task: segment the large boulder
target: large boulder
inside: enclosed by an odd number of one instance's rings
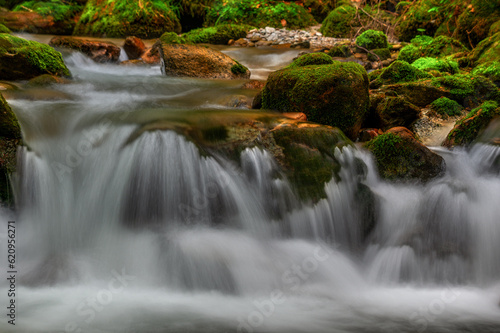
[[[450,147],[458,145],[468,145],[472,143],[488,125],[494,118],[500,116],[500,110],[499,103],[492,101],[486,101],[480,106],[472,110],[463,118],[458,121],[457,122],[454,127],[448,135],[443,145],[447,147]]]
[[[167,31],[181,32],[181,27],[178,19],[173,10],[165,3],[161,1],[146,0],[140,1],[114,0],[116,1],[96,0],[89,0],[86,5],[74,31],[75,35],[93,36],[100,37],[117,37],[136,36],[140,38],[157,38]]]
[[[69,76],[71,75],[62,58],[61,54],[49,46],[34,41],[30,41],[8,34],[0,34],[0,78],[8,80],[19,80],[30,79],[43,74],[49,74],[59,76]]]
[[[10,174],[16,170],[16,157],[17,147],[22,143],[20,126],[15,115],[1,94],[0,95],[0,153],[2,157],[0,160],[0,201],[2,204],[11,205],[13,202],[12,188],[10,182]]]
[[[370,83],[370,88],[374,89],[384,85],[407,82],[410,82],[433,77],[429,74],[409,64],[408,62],[404,61],[397,60],[390,65],[386,68],[375,74],[369,75],[372,80]]]
[[[301,112],[306,114],[308,120],[315,122],[340,128],[346,135],[352,139],[356,138],[369,107],[368,79],[366,71],[362,66],[353,62],[344,62],[334,61],[330,64],[310,65],[301,66],[301,57],[289,66],[270,74],[262,93],[262,108],[285,112]]]
[[[49,43],[50,46],[62,48],[67,48],[79,51],[88,56],[93,60],[99,63],[112,62],[117,62],[119,58],[121,51],[119,47],[114,44],[110,42],[95,41],[84,39],[77,38],[73,37],[68,37],[58,36],[51,39]]]
[[[383,134],[368,142],[365,147],[373,153],[380,176],[385,179],[394,181],[413,182],[427,182],[442,175],[445,170],[445,163],[442,157],[432,152],[415,138],[412,132],[403,127],[397,127],[389,130]]]
[[[398,56],[398,60],[407,61],[408,63],[412,63],[416,60],[422,57],[442,58],[443,57],[459,53],[467,52],[468,50],[462,43],[452,38],[445,36],[439,36],[435,38],[427,36],[417,36],[411,40],[411,43],[402,48]]]
[[[389,48],[389,45],[387,41],[387,37],[384,32],[380,31],[372,30],[365,31],[356,38],[356,45],[360,47],[364,48],[368,50]]]
[[[169,76],[194,77],[216,79],[245,79],[250,77],[250,72],[247,68],[223,53],[210,48],[195,45],[177,44],[169,44],[162,42],[159,50],[162,61],[162,72]]]
[[[405,127],[409,127],[419,118],[420,112],[420,108],[419,108],[405,100],[404,97],[399,96],[397,97],[388,96],[378,103],[376,107],[376,112],[380,120],[380,128],[387,129],[400,126]]]
[[[471,52],[470,58],[473,63],[477,65],[489,63],[496,61],[500,61],[500,32],[499,32],[485,39],[479,43],[475,49]]]

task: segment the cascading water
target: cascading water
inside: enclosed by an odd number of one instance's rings
[[[59,101],[30,102],[20,99],[10,101],[22,124],[28,148],[22,149],[15,182],[18,211],[16,218],[18,251],[17,320],[15,328],[0,320],[0,332],[387,332],[500,332],[500,244],[500,207],[499,148],[477,144],[469,151],[440,151],[449,166],[445,176],[426,185],[393,184],[379,180],[370,155],[352,147],[335,152],[341,165],[340,182],[332,181],[325,185],[327,197],[314,204],[301,202],[269,153],[258,148],[244,149],[238,162],[221,155],[206,156],[190,140],[172,130],[146,131],[135,137],[137,125],[151,113],[166,112],[178,108],[203,110],[219,96],[239,89],[233,84],[162,77],[158,68],[139,70],[90,63],[78,53],[66,59],[77,80],[72,84],[53,88],[70,97]],[[360,187],[374,192],[373,225],[368,225],[359,194]],[[6,228],[2,228],[1,258],[6,258]],[[2,212],[2,221],[12,219],[9,212]],[[6,305],[6,292],[1,293],[0,301]]]

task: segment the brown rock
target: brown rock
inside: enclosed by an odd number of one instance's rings
[[[120,62],[120,65],[125,66],[141,66],[148,65],[141,59],[136,59],[132,60],[128,60]]]
[[[119,47],[114,44],[109,42],[95,41],[85,39],[81,39],[73,37],[68,37],[58,36],[51,39],[49,43],[50,46],[57,47],[68,48],[80,51],[89,57],[96,62],[100,63],[111,62],[117,62],[119,58],[121,51]]]
[[[165,75],[172,76],[197,77],[201,78],[222,79],[244,79],[250,77],[250,71],[225,54],[207,47],[193,45],[177,44],[171,44],[161,43],[160,51],[160,55],[162,59],[162,71]]]
[[[27,32],[32,33],[59,34],[71,34],[75,25],[75,22],[61,21],[55,23],[54,17],[50,15],[45,16],[34,12],[14,12],[1,8],[0,9],[0,22],[13,31]]]
[[[367,129],[362,129],[359,134],[358,140],[361,142],[365,142],[369,141],[382,134],[384,133],[379,129],[369,128],[365,128]]]
[[[161,61],[159,50],[160,46],[160,42],[156,42],[151,48],[147,48],[143,54],[142,54],[141,58],[146,64],[155,65],[159,65]]]
[[[261,89],[265,86],[265,82],[263,81],[255,80],[251,80],[247,82],[241,87],[244,89]]]
[[[134,36],[130,37],[126,37],[123,47],[129,59],[130,60],[134,60],[140,58],[143,53],[145,52],[146,48],[144,43],[141,39]]]
[[[300,121],[307,121],[307,117],[306,114],[299,112],[284,112],[283,115],[288,118]]]

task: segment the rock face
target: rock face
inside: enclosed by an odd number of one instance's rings
[[[457,122],[452,130],[448,135],[443,145],[449,147],[457,145],[470,145],[494,118],[500,116],[500,107],[498,103],[494,101],[488,101],[471,111],[463,118]]]
[[[15,171],[16,165],[16,157],[17,147],[22,143],[21,136],[21,131],[16,117],[2,95],[0,93],[0,154],[3,156],[0,159],[0,200],[2,204],[12,205],[13,201],[13,198],[11,186],[9,178],[10,174]]]
[[[59,36],[51,39],[48,45],[55,47],[67,48],[79,51],[90,57],[94,61],[99,63],[112,62],[117,62],[119,58],[121,51],[119,47],[112,43],[108,42],[92,41],[93,40],[82,39],[71,37],[65,37]]]
[[[421,143],[415,139],[414,135],[407,129],[403,127],[396,127],[389,130],[383,134],[368,142],[365,147],[373,153],[381,177],[388,180],[412,182],[427,182],[443,174],[445,170],[445,163],[442,157],[432,152]]]
[[[169,76],[193,77],[215,79],[245,79],[250,77],[250,71],[245,67],[230,57],[218,51],[205,47],[193,45],[179,44],[167,44],[162,42],[159,50],[162,61],[162,72]]]
[[[483,64],[488,63],[494,61],[500,61],[500,32],[499,32],[481,41],[473,51],[470,57],[472,61],[476,64]]]
[[[0,78],[8,80],[20,80],[29,79],[44,74],[49,74],[59,76],[69,76],[71,75],[64,63],[61,54],[45,44],[27,40],[7,34],[0,34]]]
[[[285,112],[301,112],[307,115],[307,120],[340,128],[351,139],[356,138],[369,107],[368,79],[366,71],[362,66],[352,62],[343,62],[335,61],[331,64],[299,66],[295,65],[301,62],[299,58],[287,67],[269,75],[267,82],[262,94],[262,108]]]
[[[128,56],[129,60],[132,60],[139,59],[143,53],[144,53],[146,48],[144,42],[139,38],[133,36],[131,37],[127,37],[124,42],[123,48]]]
[[[54,17],[50,15],[44,15],[34,12],[14,12],[3,9],[0,9],[0,22],[10,29],[14,31],[34,33],[59,34],[71,34],[74,27],[74,23],[63,21],[59,22],[55,21]]]

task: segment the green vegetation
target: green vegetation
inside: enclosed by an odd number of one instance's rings
[[[263,90],[262,99],[263,108],[271,109],[283,112],[302,112],[306,114],[308,120],[319,123],[338,127],[350,138],[356,137],[369,106],[368,81],[366,70],[357,63],[333,61],[331,65],[312,65],[300,67],[290,66],[271,74]]]
[[[0,77],[10,80],[23,79],[27,79],[44,74],[50,74],[58,76],[70,76],[70,73],[63,61],[61,54],[49,46],[44,44],[33,41],[29,41],[9,34],[0,34]]]
[[[451,98],[457,101],[463,105],[467,104],[470,105],[475,106],[487,100],[491,100],[500,101],[500,90],[487,78],[480,76],[475,76],[468,74],[458,74],[454,75],[451,75],[435,78],[431,80],[431,85],[435,86],[442,90],[448,91]]]
[[[418,119],[420,114],[420,108],[419,108],[405,100],[405,98],[401,96],[393,97],[389,96],[382,99],[384,100],[379,101],[376,107],[376,111],[381,121],[381,128],[388,129],[399,126],[410,127],[412,123]]]
[[[173,32],[166,32],[159,37],[160,41],[166,44],[192,44],[192,42],[191,42],[184,37],[183,36],[179,36],[177,33]]]
[[[219,44],[226,45],[231,39],[235,40],[246,37],[248,31],[252,29],[253,27],[246,25],[226,24],[222,24],[214,27],[194,29],[183,35],[185,39],[193,43],[198,43]]]
[[[472,71],[472,75],[481,75],[489,79],[496,85],[500,88],[500,61],[495,61],[488,63],[484,63],[478,66]]]
[[[412,63],[419,58],[424,57],[430,57],[439,58],[461,52],[466,52],[467,50],[464,45],[452,38],[445,36],[441,36],[434,38],[427,36],[419,36],[411,40],[411,44],[404,47],[400,52],[397,60],[403,60]]]
[[[404,61],[397,60],[387,67],[381,73],[370,86],[379,87],[382,85],[384,85],[405,82],[418,81],[416,80],[431,78],[431,75],[415,67]]]
[[[173,8],[169,1],[151,0],[136,1],[130,0],[117,0],[113,1],[89,0],[86,5],[82,14],[75,28],[74,34],[80,35],[99,36],[116,37],[135,36],[141,38],[153,38],[161,36],[164,32],[173,31],[179,33],[181,32],[181,27],[178,19],[172,8]]]
[[[402,48],[398,56],[398,60],[403,61],[404,61],[410,64],[414,62],[416,60],[423,56],[423,52],[421,48],[412,44],[409,44]]]
[[[323,65],[332,64],[335,62],[334,61],[330,55],[321,52],[317,52],[315,53],[311,53],[305,54],[301,56],[294,60],[293,61],[288,67],[300,67],[312,65]]]
[[[487,127],[487,126],[493,118],[500,115],[500,109],[499,104],[495,101],[486,101],[478,107],[469,112],[465,117],[457,122],[453,130],[449,134],[445,143],[446,146],[461,145],[468,145],[474,141],[483,129]]]
[[[0,25],[0,33],[11,33],[10,29],[8,29],[5,25],[1,24]]]
[[[496,61],[500,61],[500,32],[499,32],[487,38],[486,38],[478,44],[476,48],[472,51],[470,56],[470,60],[476,65],[493,62]]]
[[[322,34],[328,37],[336,37],[338,38],[348,36],[350,32],[351,27],[351,23],[354,19],[356,14],[356,10],[353,6],[347,5],[343,5],[338,7],[334,10],[325,18],[323,22],[320,30]]]
[[[450,60],[443,59],[439,59],[428,57],[422,57],[413,62],[412,66],[424,71],[432,71],[432,70],[454,74],[458,73],[459,71],[458,63],[454,61]]]
[[[245,74],[248,70],[249,69],[239,63],[238,61],[234,61],[236,62],[231,68],[231,72],[235,74]]]
[[[345,45],[338,45],[340,46],[335,46],[329,50],[327,54],[332,57],[341,57],[346,58],[352,55],[353,54],[349,46]]]
[[[389,49],[387,48],[383,48],[381,49],[375,49],[371,50],[371,53],[368,53],[367,56],[368,60],[371,61],[382,61],[391,58],[391,53]]]
[[[284,26],[288,28],[304,28],[316,24],[316,22],[310,13],[309,13],[302,7],[294,3],[286,3],[275,0],[227,0],[223,1],[216,1],[214,5],[208,10],[205,24],[208,26],[218,25],[223,23],[246,24],[253,26],[260,27],[270,26],[280,28]]]
[[[450,99],[446,97],[442,97],[438,99],[437,99],[430,104],[430,108],[442,117],[455,116],[459,115],[463,109],[461,105],[455,101]]]
[[[498,0],[472,0],[467,8],[462,12],[457,21],[457,27],[455,34],[460,41],[466,45],[470,45],[472,47],[476,46],[480,41],[487,37],[491,26],[500,19],[500,8]]]
[[[356,45],[364,48],[369,50],[378,49],[388,48],[389,46],[387,40],[387,36],[381,31],[372,30],[368,30],[359,35],[356,39]]]
[[[50,1],[26,1],[14,7],[13,11],[32,11],[44,16],[52,16],[55,22],[69,20],[74,17],[83,10],[83,6],[76,3],[72,3],[67,1],[54,0]]]
[[[21,138],[21,132],[19,124],[15,115],[8,104],[4,98],[2,94],[0,94],[0,138],[19,139]]]

